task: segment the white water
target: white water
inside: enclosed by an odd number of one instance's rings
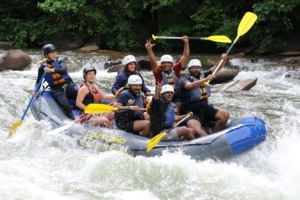
[[[216,105],[230,110],[231,116],[236,117],[258,116],[265,120],[268,130],[267,140],[261,145],[253,150],[237,157],[223,162],[209,160],[203,161],[195,161],[184,155],[166,153],[161,157],[148,158],[142,157],[131,157],[120,152],[115,151],[99,153],[78,148],[76,142],[67,136],[50,136],[46,134],[49,130],[47,124],[35,120],[29,111],[14,137],[10,139],[6,138],[11,126],[20,119],[22,114],[30,99],[36,78],[37,68],[35,64],[23,71],[12,71],[0,72],[1,83],[0,94],[0,199],[10,200],[21,199],[48,200],[52,199],[73,200],[114,199],[118,200],[129,199],[167,199],[230,200],[234,199],[261,200],[271,199],[282,200],[297,200],[300,195],[300,137],[299,133],[300,125],[299,119],[300,109],[299,94],[300,90],[299,71],[299,64],[289,71],[286,66],[263,58],[254,63],[249,62],[242,59],[234,59],[230,61],[231,65],[238,65],[241,71],[235,79],[243,79],[258,77],[258,83],[249,91],[233,93],[214,93],[209,100]],[[96,55],[89,55],[85,58],[66,52],[65,56],[71,56],[73,64],[88,63],[98,67],[97,63],[102,62],[103,57]],[[109,88],[115,74],[109,74],[102,70],[97,76],[99,85],[103,88]],[[83,66],[77,66],[77,69],[70,74],[76,82],[80,81],[82,77],[81,72]],[[143,72],[147,78],[149,83],[153,88],[153,83],[150,72]],[[34,63],[41,58],[33,54],[32,56]],[[290,73],[293,77],[285,78],[286,73]]]

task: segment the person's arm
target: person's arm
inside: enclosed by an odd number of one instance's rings
[[[212,73],[215,74],[223,68],[226,62],[227,58],[227,54],[223,53],[221,56],[220,60],[211,68]],[[219,68],[217,68],[220,63],[221,62],[222,62]],[[217,70],[216,72],[214,71]]]
[[[184,83],[184,89],[188,90],[192,90],[198,88],[206,82],[213,79],[216,76],[210,75],[209,74],[206,78],[191,82],[191,81],[186,80]]]
[[[43,65],[41,65],[38,70],[38,73],[35,85],[35,89],[36,87],[40,81],[40,80],[42,77],[42,76],[44,72],[45,74]]]
[[[189,41],[187,36],[183,36],[184,47],[183,54],[180,60],[181,66],[181,68],[184,68],[186,62],[190,54]]]
[[[54,67],[54,72],[62,74],[67,73],[67,67],[66,63],[64,59],[58,59],[56,60],[60,66],[60,68],[59,69],[55,68]]]
[[[96,85],[95,86],[95,87],[97,91],[100,95],[100,98],[104,100],[111,100],[115,99],[115,95],[107,94],[103,93],[101,89]]]
[[[148,55],[151,63],[151,68],[154,75],[157,72],[158,68],[159,67],[155,58],[155,56],[152,48],[154,48],[152,47],[156,45],[151,43],[151,39],[147,40],[147,41],[145,45],[145,47],[147,50]]]
[[[158,100],[160,96],[160,94],[162,87],[162,83],[158,82],[156,86],[155,93],[153,97],[153,99]]]
[[[83,104],[83,101],[85,97],[88,93],[89,92],[87,87],[85,86],[83,86],[79,88],[77,95],[76,102],[76,106],[82,110],[85,110],[86,106],[87,105]]]

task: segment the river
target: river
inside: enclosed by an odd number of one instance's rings
[[[126,199],[177,200],[181,199],[198,200],[238,200],[242,199],[253,200],[295,200],[300,198],[300,133],[300,105],[299,96],[300,92],[299,65],[286,65],[278,62],[279,58],[265,57],[255,58],[255,62],[242,58],[231,59],[225,67],[233,66],[241,70],[234,80],[241,80],[258,77],[257,83],[251,90],[231,93],[224,92],[214,93],[210,98],[210,102],[220,107],[228,109],[232,117],[240,117],[257,116],[265,120],[269,132],[266,141],[256,148],[249,152],[225,161],[216,161],[212,160],[196,161],[180,153],[170,154],[166,152],[163,156],[150,158],[140,157],[131,157],[120,152],[111,151],[99,153],[79,148],[73,139],[63,135],[54,137],[46,134],[49,130],[48,125],[35,120],[29,111],[13,138],[6,138],[11,126],[20,119],[29,101],[35,82],[38,67],[35,63],[42,58],[39,51],[25,51],[33,59],[33,64],[29,67],[22,71],[8,71],[0,72],[0,76],[2,83],[0,89],[0,185],[0,199],[7,200],[51,200],[55,199],[66,200],[82,200],[107,199],[121,200]],[[108,73],[103,69],[103,64],[107,57],[99,54],[88,54],[82,55],[67,51],[58,54],[68,58],[68,63],[75,68],[69,73],[76,82],[82,81],[82,68],[89,64],[98,68],[97,78],[98,83],[102,89],[108,91],[116,73]],[[142,71],[149,86],[153,89],[154,83],[151,71]],[[0,51],[0,57],[6,52]],[[190,57],[202,57],[195,54]]]

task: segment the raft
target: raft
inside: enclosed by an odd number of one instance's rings
[[[100,151],[117,150],[133,156],[144,156],[149,157],[162,155],[164,151],[173,152],[181,152],[189,156],[193,159],[198,160],[210,159],[223,160],[236,156],[249,151],[256,147],[266,140],[267,132],[265,123],[260,117],[248,117],[240,119],[230,119],[225,129],[216,133],[189,141],[182,141],[160,142],[149,152],[146,151],[147,146],[150,139],[121,130],[95,126],[83,123],[76,123],[68,118],[53,98],[50,91],[44,91],[36,97],[30,107],[31,112],[36,120],[43,120],[49,122],[54,130],[59,130],[60,127],[69,127],[58,134],[64,134],[69,135],[78,141],[78,145],[87,149],[91,148]],[[73,112],[77,119],[80,117],[80,111],[74,107]],[[75,102],[69,101],[74,104]]]

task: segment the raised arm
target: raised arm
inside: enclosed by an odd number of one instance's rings
[[[151,63],[151,68],[153,73],[155,74],[158,68],[158,66],[157,62],[155,58],[155,55],[152,48],[154,48],[152,47],[156,45],[151,43],[151,39],[150,39],[146,41],[145,47],[147,50],[148,55]]]
[[[186,62],[190,54],[189,42],[188,37],[189,36],[183,36],[184,47],[183,54],[180,60],[181,64],[181,67],[184,68]]]
[[[227,58],[227,54],[223,53],[221,56],[220,60],[211,68],[212,73],[215,74],[223,68],[226,62]]]

